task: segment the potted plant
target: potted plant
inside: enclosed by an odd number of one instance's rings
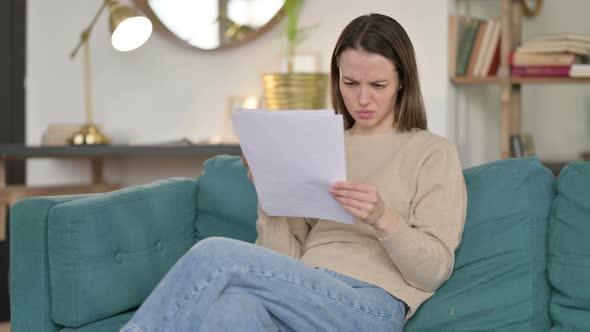
[[[295,71],[295,60],[297,53],[297,47],[304,39],[313,26],[303,28],[299,27],[299,17],[304,0],[286,0],[284,6],[284,10],[286,18],[284,29],[287,42],[286,55],[287,69],[287,73],[269,73],[263,75],[265,107],[272,110],[281,109],[320,109],[325,108],[327,88],[329,78],[327,73],[303,73]]]

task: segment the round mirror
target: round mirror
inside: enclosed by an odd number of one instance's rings
[[[272,27],[280,19],[285,0],[135,0],[136,4],[148,15],[157,29],[175,37],[184,43],[203,50],[213,50],[235,45],[251,40]]]

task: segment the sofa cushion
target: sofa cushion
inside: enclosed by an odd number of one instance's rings
[[[48,230],[48,249],[51,296],[51,314],[54,321],[66,327],[76,327],[107,318],[139,306],[168,270],[194,243],[194,227],[196,208],[196,182],[192,179],[178,179],[172,178],[147,185],[128,188],[109,193],[93,195],[89,197],[57,205],[50,211]]]
[[[590,288],[588,284],[590,280],[590,163],[577,162],[569,165],[561,171],[557,183],[558,195],[554,202],[550,221],[548,241],[548,271],[552,292],[550,303],[550,314],[555,325],[551,331],[590,331]]]
[[[468,196],[468,207],[465,227],[461,245],[457,252],[453,275],[429,300],[422,305],[407,325],[406,331],[547,331],[551,326],[547,308],[550,292],[546,274],[546,235],[550,208],[555,194],[553,174],[535,159],[511,159],[493,162],[464,170]]]
[[[248,180],[246,168],[242,164],[239,156],[220,155],[206,161],[204,165],[204,171],[198,178],[198,211],[196,225],[196,236],[198,240],[213,236],[224,236],[253,243],[256,239],[257,197],[253,184]]]

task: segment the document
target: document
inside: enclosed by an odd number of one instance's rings
[[[263,110],[235,110],[233,114],[233,125],[244,155],[247,160],[254,179],[259,201],[262,208],[268,215],[277,216],[320,218],[345,223],[354,223],[356,218],[342,207],[328,190],[335,181],[346,180],[343,119],[330,110],[267,111]]]

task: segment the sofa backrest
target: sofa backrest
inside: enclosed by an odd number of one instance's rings
[[[407,327],[406,331],[547,331],[551,326],[547,308],[550,294],[546,273],[546,237],[550,208],[555,195],[554,175],[535,159],[507,159],[464,170],[468,196],[468,210],[462,242],[457,252],[453,275],[418,311]]]
[[[254,187],[247,177],[247,173],[239,157],[224,155],[220,155],[206,161],[204,165],[204,172],[197,178],[198,188],[198,210],[196,224],[196,241],[213,236],[224,236],[253,243],[257,237],[255,225],[257,218],[257,196]]]
[[[407,327],[406,331],[469,331],[474,330],[547,331],[551,326],[548,310],[550,287],[547,280],[546,259],[546,237],[550,210],[555,194],[554,175],[535,158],[501,160],[464,170],[468,194],[468,205],[467,218],[462,243],[457,253],[454,274],[418,311]],[[238,157],[221,156],[209,160],[199,180],[199,209],[197,221],[198,238],[213,236],[228,236],[252,242],[255,238],[256,203],[254,188],[247,180],[246,172]]]
[[[548,270],[549,280],[553,290],[550,302],[550,314],[555,325],[551,331],[590,331],[590,187],[590,163],[577,162],[567,166],[561,171],[557,183],[558,194],[554,202],[550,221],[548,241]]]
[[[193,179],[172,178],[145,185],[128,188],[109,193],[98,194],[60,204],[51,209],[48,219],[48,253],[51,295],[51,315],[54,322],[67,327],[76,327],[104,319],[139,306],[171,267],[194,243],[194,228],[197,186]]]

